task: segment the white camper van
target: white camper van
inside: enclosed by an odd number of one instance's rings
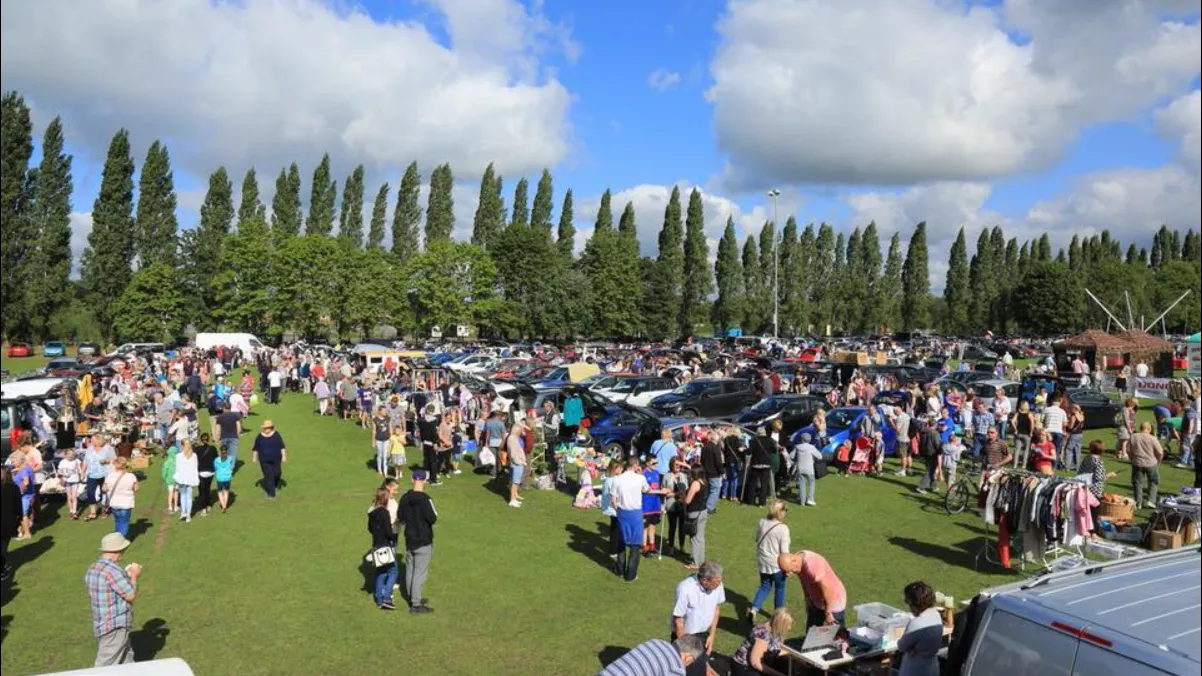
[[[195,344],[198,349],[206,350],[220,346],[235,347],[241,349],[243,353],[248,354],[264,347],[260,340],[252,334],[248,333],[197,333],[195,340]]]

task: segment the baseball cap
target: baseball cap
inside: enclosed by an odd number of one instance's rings
[[[111,553],[123,551],[130,546],[131,542],[118,532],[113,532],[106,535],[101,539],[100,550],[103,553]]]
[[[412,472],[412,481],[427,481],[427,472],[421,469],[417,469]]]

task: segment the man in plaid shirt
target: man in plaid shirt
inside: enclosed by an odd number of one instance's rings
[[[129,633],[132,623],[132,605],[137,593],[137,583],[142,571],[140,565],[135,563],[123,568],[118,565],[124,551],[131,543],[119,533],[114,532],[102,537],[100,548],[101,557],[89,567],[85,576],[85,582],[90,596],[93,631],[99,643],[95,667],[109,666],[133,662],[134,658]]]

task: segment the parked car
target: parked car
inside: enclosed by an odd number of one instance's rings
[[[82,342],[77,345],[76,354],[80,357],[92,357],[101,354],[101,348],[99,344],[94,342]]]
[[[1085,417],[1085,429],[1096,429],[1113,428],[1116,415],[1121,411],[1121,405],[1104,394],[1095,390],[1087,388],[1071,388],[1065,391],[1069,402],[1080,406]]]
[[[964,347],[961,357],[962,360],[996,360],[1000,357],[996,352],[988,348],[976,345],[968,345]]]
[[[66,351],[66,345],[61,341],[53,340],[44,342],[42,348],[42,355],[45,357],[61,357],[65,355]]]
[[[632,406],[616,405],[607,409],[607,414],[595,420],[589,429],[594,445],[597,449],[613,458],[626,458],[630,452],[637,452],[635,439],[641,434],[655,434],[657,439],[660,421],[649,412]],[[650,445],[651,441],[647,441],[646,446]]]
[[[768,424],[779,419],[782,424],[782,433],[789,438],[800,428],[811,424],[817,411],[828,409],[829,405],[823,398],[811,395],[782,394],[768,397],[745,409],[735,419],[736,423],[746,428],[752,428]]]
[[[611,400],[623,402],[640,407],[647,407],[651,401],[660,396],[672,392],[676,387],[676,383],[669,378],[654,376],[630,376],[622,378],[609,388],[592,390]]]
[[[72,357],[59,357],[48,362],[44,370],[48,373],[59,370],[66,369],[78,369],[79,365],[79,359]]]
[[[684,442],[691,434],[699,429],[715,429],[732,427],[732,423],[716,419],[698,418],[654,418],[639,429],[630,443],[633,452],[640,455],[646,454],[654,442],[662,437],[662,432],[665,428],[672,433],[673,440],[679,444]]]
[[[668,393],[655,398],[650,403],[650,408],[662,416],[722,418],[735,416],[743,409],[756,401],[757,397],[750,381],[741,379],[727,378],[702,378],[687,383]]]
[[[6,458],[12,450],[10,443],[12,436],[12,428],[19,425],[26,417],[27,412],[32,408],[54,419],[58,416],[57,401],[63,384],[73,382],[65,378],[55,378],[37,377],[3,384],[0,388],[0,455]]]
[[[859,432],[862,420],[867,414],[867,407],[840,407],[829,410],[826,415],[827,428],[826,433],[827,442],[819,450],[827,457],[833,456],[836,449],[845,441],[854,441],[860,436]],[[891,425],[885,424],[881,430],[885,454],[890,456],[896,452],[897,444],[896,432]],[[792,444],[799,444],[802,433],[809,433],[812,437],[816,437],[812,424],[797,430],[791,439]]]
[[[1170,674],[1197,674],[1202,672],[1202,642],[1198,641],[1200,592],[1196,581],[1202,576],[1202,548],[1196,545],[1102,563],[1094,563],[985,590],[959,615],[943,673],[971,676],[1011,676],[1029,674],[1164,676]]]
[[[1016,411],[1019,402],[1020,384],[1015,382],[999,379],[977,380],[968,386],[951,380],[945,385],[945,390],[954,390],[965,394],[970,389],[980,398],[988,402],[994,399],[999,388],[1003,390],[1010,401],[1012,411]]]
[[[32,352],[31,348],[27,343],[10,343],[8,348],[7,355],[10,358],[23,358],[32,356]]]

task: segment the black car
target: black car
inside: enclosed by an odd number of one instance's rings
[[[1070,388],[1065,391],[1068,402],[1080,406],[1085,417],[1085,429],[1092,429],[1113,428],[1116,415],[1120,412],[1121,408],[1120,404],[1098,391],[1087,388]],[[1062,404],[1063,409],[1068,407]]]
[[[757,400],[752,383],[748,380],[732,378],[702,378],[686,383],[670,393],[655,398],[650,404],[650,409],[659,415],[667,417],[692,417],[725,418],[732,417]]]
[[[997,360],[999,356],[996,352],[984,347],[976,345],[966,345],[961,356],[962,360]]]
[[[781,420],[783,433],[790,437],[797,430],[810,424],[817,411],[830,408],[823,398],[810,395],[790,394],[781,394],[768,397],[745,409],[736,417],[734,422],[749,429],[768,424],[777,419]]]

